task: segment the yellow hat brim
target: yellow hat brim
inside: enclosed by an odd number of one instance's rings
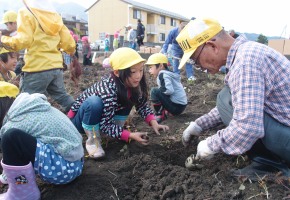
[[[15,97],[19,94],[19,90],[18,87],[10,83],[4,81],[0,81],[0,97],[6,97],[17,98]]]
[[[216,20],[208,18],[204,18],[206,19],[195,19],[190,21],[183,29],[179,34],[176,39],[176,40],[182,49],[184,53],[184,54],[180,62],[180,64],[178,68],[180,69],[184,66],[187,61],[196,50],[197,48],[209,40],[217,34],[223,29],[221,25]]]
[[[183,67],[186,63],[189,58],[190,60],[191,55],[195,52],[196,49],[193,50],[189,52],[185,53],[184,54],[181,60],[180,59],[180,63],[178,69],[182,69]]]

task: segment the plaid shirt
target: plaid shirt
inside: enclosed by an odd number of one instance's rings
[[[210,149],[216,152],[222,151],[231,155],[238,155],[247,152],[257,140],[264,137],[264,111],[284,125],[290,126],[290,62],[281,54],[265,45],[247,40],[243,35],[235,40],[228,54],[226,65],[229,71],[225,78],[225,84],[229,86],[232,94],[232,103],[234,111],[232,119],[228,127],[219,131],[215,134],[207,139],[208,143]],[[200,125],[204,130],[214,126],[221,122],[221,118],[216,107],[207,114],[197,119],[196,123]]]

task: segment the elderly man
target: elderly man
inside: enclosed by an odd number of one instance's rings
[[[196,66],[213,74],[217,73],[224,64],[229,71],[225,78],[225,86],[217,96],[217,105],[208,113],[200,117],[190,124],[183,133],[182,139],[185,146],[187,146],[192,136],[199,136],[201,132],[213,127],[223,122],[227,127],[219,131],[215,134],[202,141],[198,144],[196,158],[199,159],[209,159],[219,152],[223,152],[229,155],[238,155],[246,153],[253,163],[243,169],[233,170],[233,176],[244,176],[253,180],[257,179],[257,175],[261,176],[280,171],[286,176],[290,176],[289,170],[290,158],[290,75],[290,62],[281,54],[269,47],[259,43],[247,40],[243,34],[236,39],[226,33],[218,22],[212,19],[195,19],[188,24],[178,36],[177,40],[184,52],[184,55],[179,66],[182,67],[189,58]]]
[[[132,27],[132,24],[128,24],[126,27],[127,33],[127,39],[129,43],[129,47],[135,50],[136,48],[136,41],[135,43],[137,35],[136,34],[136,29],[135,31]]]

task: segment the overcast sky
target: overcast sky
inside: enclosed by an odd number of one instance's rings
[[[224,26],[226,30],[230,29],[234,29],[238,32],[242,32],[262,34],[268,36],[280,36],[289,38],[290,34],[290,13],[289,0],[237,0],[195,0],[134,0],[136,1],[156,7],[177,13],[189,18],[193,17],[209,17],[214,18],[220,22],[222,26]],[[89,8],[96,0],[55,0],[59,2],[66,2],[73,1],[87,8]]]

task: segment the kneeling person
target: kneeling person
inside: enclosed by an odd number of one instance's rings
[[[181,83],[181,78],[179,74],[174,73],[168,69],[167,65],[168,61],[167,57],[161,53],[156,53],[151,55],[146,63],[149,67],[149,73],[154,76],[157,80],[158,87],[151,88],[151,98],[156,114],[157,121],[160,122],[166,119],[168,112],[173,115],[178,115],[182,113],[185,109],[187,105],[187,97],[182,84]]]

